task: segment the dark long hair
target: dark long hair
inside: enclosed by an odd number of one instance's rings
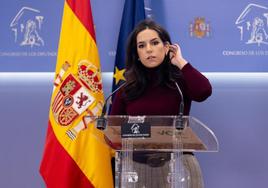
[[[148,75],[148,69],[139,60],[137,49],[137,35],[142,31],[146,29],[150,29],[156,31],[164,45],[167,41],[171,45],[171,40],[169,35],[167,31],[162,27],[154,21],[149,19],[145,19],[138,24],[129,36],[127,45],[126,54],[126,70],[125,74],[126,82],[123,92],[127,100],[132,100],[137,98],[142,95],[148,85],[149,80]],[[167,54],[164,59],[162,63],[156,68],[157,75],[157,79],[154,84],[156,85],[160,84],[161,85],[165,85],[171,88],[174,88],[174,84],[173,82],[181,77],[181,73],[180,69],[170,63],[169,53]]]

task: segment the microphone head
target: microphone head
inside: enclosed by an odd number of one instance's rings
[[[101,116],[96,119],[96,122],[97,126],[96,124],[97,129],[101,130],[105,130],[107,126],[107,119],[105,117]]]
[[[180,115],[175,119],[175,128],[178,130],[183,130],[185,128],[184,123],[183,117]]]

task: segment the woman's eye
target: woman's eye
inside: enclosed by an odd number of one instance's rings
[[[153,41],[153,43],[152,41],[153,45],[158,45],[159,43],[159,41]]]
[[[143,48],[144,46],[145,45],[142,44],[138,45],[138,48]]]

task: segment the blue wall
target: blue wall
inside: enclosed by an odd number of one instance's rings
[[[206,101],[202,103],[193,103],[191,115],[195,116],[210,127],[218,137],[221,150],[217,153],[201,153],[197,155],[203,170],[206,188],[267,187],[268,167],[267,159],[268,152],[266,145],[268,141],[267,133],[268,95],[268,47],[266,38],[260,43],[248,43],[251,30],[244,29],[242,41],[239,28],[245,28],[245,23],[252,23],[255,17],[260,17],[265,21],[263,14],[268,12],[268,4],[266,0],[240,0],[239,2],[228,0],[222,2],[210,0],[199,1],[189,0],[157,0],[159,1],[145,0],[147,7],[147,14],[167,28],[171,35],[173,41],[181,44],[184,56],[197,68],[206,74],[213,86],[213,95]],[[15,0],[9,1],[5,0],[5,5],[0,8],[0,106],[1,127],[0,146],[0,187],[11,188],[19,187],[32,188],[45,187],[38,171],[43,150],[48,118],[48,113],[55,65],[63,4],[63,0],[54,1],[50,0],[39,2],[32,0],[19,1]],[[111,72],[113,68],[117,40],[124,0],[91,0],[93,15],[96,28],[96,33],[104,80],[104,88],[106,96],[110,92],[112,80]],[[45,43],[37,46],[20,46],[19,35],[15,43],[14,31],[17,25],[10,26],[17,14],[24,7],[28,7],[24,10],[31,10],[28,16],[43,16],[42,27],[38,30]],[[196,37],[190,25],[198,21],[197,17],[205,18],[202,23],[207,27],[205,36]],[[236,24],[237,20],[244,10],[249,10],[250,14],[243,17],[244,22]],[[267,19],[263,28],[268,34]],[[27,17],[22,17],[25,21]]]
[[[204,72],[268,72],[267,58],[268,54],[268,27],[267,22],[268,2],[265,0],[242,0],[238,1],[228,0],[223,1],[205,0],[201,1],[191,0],[145,0],[147,15],[153,18],[166,28],[170,33],[172,40],[180,44],[182,48],[184,57],[200,70]],[[63,5],[64,0],[52,0],[40,1],[28,0],[20,1],[16,0],[6,1],[5,6],[0,8],[0,23],[1,27],[0,44],[0,71],[49,72],[53,72],[55,67],[58,42],[60,30]],[[124,0],[91,0],[93,16],[94,20],[97,40],[102,66],[102,71],[107,72],[113,71],[114,61],[120,25],[124,2]],[[36,45],[22,45],[27,20],[33,20],[37,27],[37,31],[43,42]],[[258,34],[253,32],[256,19],[259,20]],[[255,39],[250,42],[251,36],[255,36]],[[36,17],[39,17],[41,21],[37,21]]]

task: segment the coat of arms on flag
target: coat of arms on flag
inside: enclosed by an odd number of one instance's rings
[[[52,99],[52,110],[54,118],[57,123],[62,126],[68,126],[72,124],[82,113],[86,111],[89,116],[95,116],[99,110],[103,107],[101,102],[97,102],[97,106],[92,104],[96,103],[96,100],[91,93],[103,93],[102,89],[102,85],[101,76],[99,70],[93,64],[86,60],[83,60],[76,64],[78,65],[77,70],[78,70],[77,75],[71,74],[68,70],[70,66],[63,65],[67,68],[60,70],[61,74],[56,77],[62,78],[60,79],[55,79],[54,87],[59,87],[55,92],[57,93],[54,99]],[[83,121],[78,122],[77,126],[73,127],[73,128],[66,131],[66,134],[72,139],[74,139],[80,131],[86,128],[88,123],[90,123],[93,119],[88,118]],[[89,109],[92,105],[95,107]]]

